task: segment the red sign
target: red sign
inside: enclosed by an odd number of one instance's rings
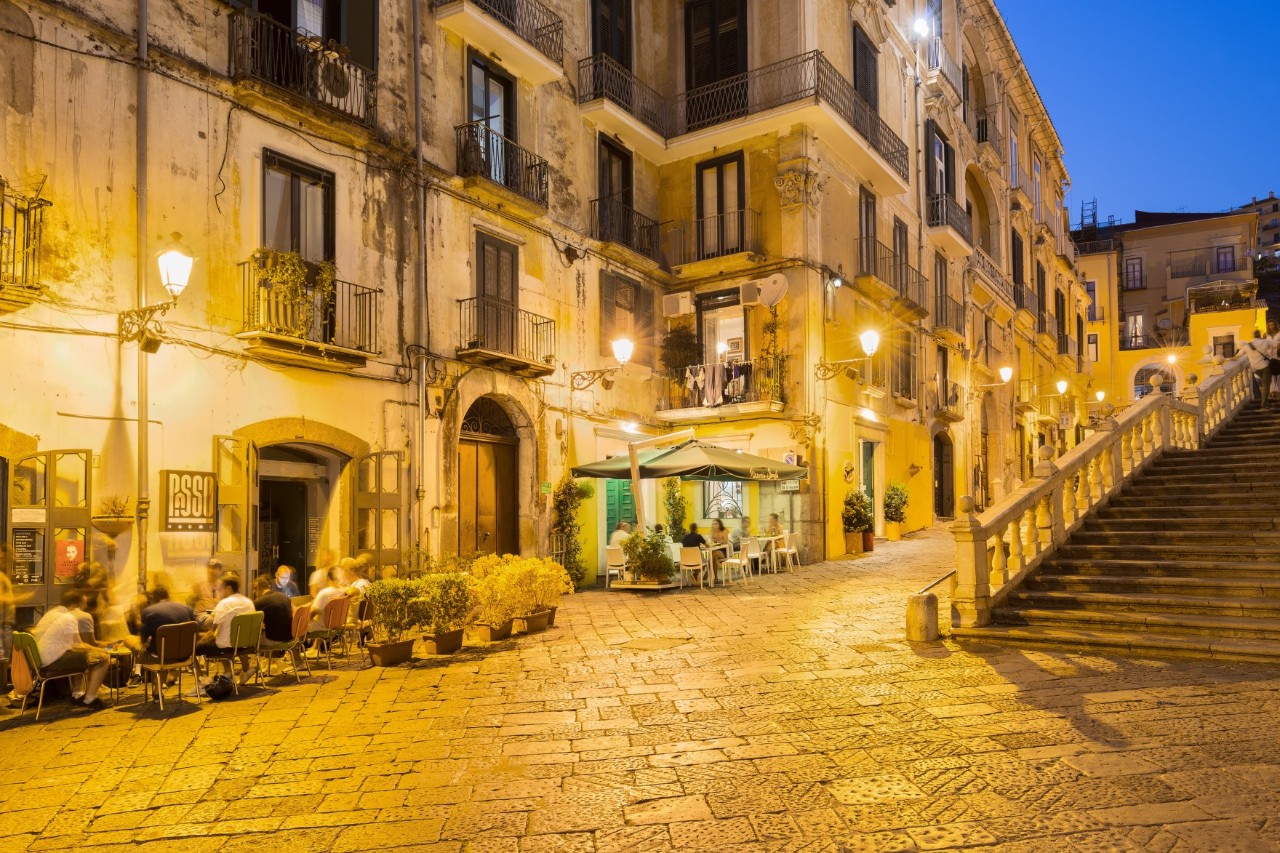
[[[55,577],[60,578],[66,578],[73,577],[77,572],[81,564],[87,561],[87,557],[83,540],[55,540]]]

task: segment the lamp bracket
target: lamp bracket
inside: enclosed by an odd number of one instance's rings
[[[598,382],[610,380],[614,375],[620,371],[621,367],[575,372],[570,375],[571,388],[575,391],[587,390]]]
[[[827,381],[837,376],[851,366],[870,360],[870,356],[829,362],[824,360],[819,361],[815,366],[815,378],[821,381]]]
[[[162,330],[155,317],[165,315],[176,303],[176,299],[164,302],[158,303],[124,311],[118,315],[118,333],[122,342],[136,342],[140,341],[149,334],[157,334]]]

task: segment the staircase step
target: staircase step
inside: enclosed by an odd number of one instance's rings
[[[1225,531],[1254,532],[1280,531],[1280,516],[1272,512],[1262,512],[1251,516],[1224,515],[1220,508],[1217,515],[1207,514],[1189,517],[1183,514],[1178,517],[1171,517],[1163,513],[1140,514],[1146,510],[1131,509],[1124,513],[1110,513],[1089,518],[1082,529],[1092,533],[1121,533],[1162,532],[1168,530],[1180,530],[1190,532],[1221,532]]]
[[[981,628],[951,628],[951,636],[962,641],[1011,644],[1017,647],[1040,646],[1051,648],[1067,647],[1078,651],[1082,648],[1113,653],[1181,657],[1209,658],[1217,660],[1269,663],[1280,663],[1280,643],[1256,640],[1224,639],[1195,636],[1185,637],[1144,633],[1138,634],[1098,629],[1084,630],[1059,627],[994,625]]]
[[[1040,573],[1028,580],[1027,589],[1037,590],[1073,592],[1141,593],[1167,595],[1238,596],[1250,598],[1269,598],[1280,599],[1280,572],[1275,578],[1218,576],[1208,577],[1197,576],[1110,575],[1082,575],[1061,573]]]
[[[1065,556],[1060,552],[1039,571],[1056,575],[1069,574],[1079,576],[1131,577],[1140,576],[1185,578],[1187,577],[1280,579],[1280,562],[1246,561],[1202,559],[1198,560],[1158,560],[1123,558],[1075,557]]]
[[[1144,486],[1157,485],[1163,486],[1192,487],[1230,485],[1248,486],[1261,485],[1280,490],[1280,469],[1267,468],[1256,465],[1249,469],[1232,470],[1224,468],[1212,468],[1188,471],[1153,469],[1144,473],[1135,484]]]
[[[1166,494],[1132,494],[1122,493],[1113,497],[1106,508],[1110,510],[1132,507],[1157,508],[1166,508],[1172,511],[1180,509],[1210,509],[1223,514],[1234,513],[1234,504],[1217,500],[1211,500],[1209,496],[1197,494],[1180,494],[1173,491]],[[1241,511],[1258,511],[1264,509],[1264,505],[1250,503],[1241,507]]]
[[[1189,635],[1280,641],[1280,619],[1176,613],[1154,613],[1088,610],[1084,609],[1044,609],[1000,607],[993,614],[998,625],[1017,625],[1059,626],[1072,628],[1112,630],[1119,629],[1160,634]]]
[[[1170,545],[1156,543],[1150,544],[1138,537],[1133,537],[1135,541],[1122,544],[1080,543],[1074,537],[1054,555],[1066,559],[1094,558],[1103,559],[1131,559],[1146,560],[1158,563],[1165,561],[1171,556]],[[1216,562],[1250,563],[1276,556],[1276,547],[1271,545],[1239,544],[1217,544],[1195,545],[1179,543],[1176,547],[1176,556],[1182,559],[1195,558]]]
[[[1008,596],[1006,607],[1015,610],[1084,610],[1097,611],[1103,614],[1124,613],[1155,613],[1227,616],[1276,620],[1280,626],[1280,599],[1260,597],[1197,595],[1183,593],[1074,591],[1025,589]]]
[[[1224,501],[1229,506],[1238,502],[1245,495],[1254,500],[1267,501],[1280,506],[1280,482],[1236,483],[1202,483],[1198,484],[1184,483],[1160,483],[1148,481],[1140,481],[1124,488],[1121,495],[1137,497],[1159,497],[1178,496],[1184,499],[1191,497]]]
[[[1083,528],[1071,538],[1068,547],[1114,546],[1126,548],[1136,546],[1165,548],[1176,547],[1181,554],[1184,546],[1211,548],[1220,546],[1234,549],[1238,546],[1264,548],[1263,553],[1280,553],[1280,532],[1255,530],[1187,529],[1173,522],[1161,529],[1150,526],[1140,530],[1114,531]]]

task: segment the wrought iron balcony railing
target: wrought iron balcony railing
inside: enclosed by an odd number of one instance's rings
[[[663,138],[670,136],[670,104],[657,91],[643,82],[632,72],[606,54],[597,54],[579,61],[579,88],[578,103],[583,104],[602,99],[615,103]]]
[[[615,197],[591,200],[591,211],[592,235],[595,239],[620,244],[652,259],[658,259],[658,222],[639,213]]]
[[[691,221],[675,223],[664,232],[664,250],[669,263],[683,264],[745,252],[759,252],[759,213],[750,209],[744,209],[714,215]]]
[[[276,272],[282,256],[279,252],[263,249],[255,252],[251,259],[240,263],[244,309],[244,331],[265,333],[312,343],[371,353],[380,352],[379,325],[381,314],[381,290],[335,279],[330,289],[322,280],[318,265],[307,264],[307,282],[300,287],[293,283],[283,281]]]
[[[464,177],[482,177],[544,207],[548,205],[548,165],[546,160],[518,145],[492,129],[483,120],[456,127],[456,152],[458,173]]]
[[[1014,292],[1013,285],[1000,269],[997,263],[980,247],[976,246],[970,258],[971,265],[1001,289],[1008,298],[1012,299]]]
[[[1020,190],[1030,198],[1033,192],[1033,187],[1030,177],[1024,168],[1019,165],[1015,167],[1011,164],[1009,177],[1010,183],[1010,188]]]
[[[857,255],[858,261],[857,274],[861,276],[870,275],[889,285],[896,291],[898,298],[910,301],[923,309],[927,308],[924,294],[927,281],[923,275],[908,263],[907,258],[899,256],[888,246],[878,241],[867,238],[860,238],[857,242]]]
[[[1040,308],[1038,296],[1035,291],[1025,284],[1016,284],[1014,293],[1016,309],[1024,310],[1034,315],[1040,316]]]
[[[555,321],[518,308],[512,304],[483,297],[458,299],[460,340],[459,351],[481,351],[509,356],[530,363],[552,365],[554,361],[555,333]]]
[[[929,197],[927,209],[927,219],[929,227],[952,227],[971,247],[972,243],[972,224],[970,215],[959,204],[953,197],[945,195],[937,195]]]
[[[1219,247],[1206,247],[1204,248],[1171,252],[1169,258],[1169,274],[1171,278],[1188,278],[1247,271],[1251,268],[1252,257],[1244,247],[1231,247],[1233,250],[1219,252]]]
[[[991,105],[977,110],[971,110],[969,114],[969,124],[976,141],[980,144],[989,144],[1002,161],[1005,155],[1003,140],[999,127],[999,117],[1000,111],[997,105]]]
[[[950,379],[939,377],[936,389],[937,396],[935,410],[939,414],[952,419],[962,418],[964,413],[965,393],[964,386]]]
[[[928,69],[930,74],[939,73],[946,79],[956,93],[963,94],[962,88],[963,73],[960,66],[946,48],[941,38],[934,38],[930,44],[928,52]]]
[[[816,98],[827,104],[880,154],[893,170],[905,180],[908,176],[908,150],[906,145],[866,102],[821,52],[816,50],[684,92],[677,96],[671,115],[670,135],[676,136],[792,103]]]
[[[658,411],[762,402],[783,404],[782,371],[783,359],[779,357],[769,358],[760,357],[749,361],[741,361],[728,364],[720,362],[696,365],[686,368],[684,379],[679,382],[667,381],[665,394],[657,403]]]
[[[35,291],[41,287],[40,262],[44,209],[52,204],[48,200],[19,194],[0,178],[0,291],[27,290]]]
[[[1076,340],[1064,332],[1060,331],[1057,336],[1058,350],[1058,354],[1068,356],[1075,360],[1078,354],[1078,345]]]
[[[946,294],[935,294],[934,329],[941,328],[953,330],[961,335],[965,334],[965,307],[962,303]]]
[[[1044,334],[1055,338],[1058,334],[1058,322],[1056,316],[1044,310],[1042,305],[1042,309],[1037,318],[1037,333]]]
[[[1175,328],[1156,335],[1121,333],[1119,344],[1120,350],[1135,350],[1178,347],[1189,345],[1189,339],[1186,330]]]
[[[1256,285],[1230,282],[1189,287],[1185,293],[1189,313],[1206,313],[1245,309],[1266,308],[1266,302],[1256,298]]]
[[[536,0],[433,0],[432,7],[438,9],[462,2],[469,2],[479,7],[525,41],[556,63],[561,63],[563,58],[563,21],[555,12]]]
[[[229,17],[231,76],[238,78],[251,78],[290,92],[308,101],[342,113],[366,125],[373,125],[375,120],[376,76],[373,71],[345,58],[345,48],[340,44],[303,31],[290,28],[266,16],[247,9],[236,9]]]

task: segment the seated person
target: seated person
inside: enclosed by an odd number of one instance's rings
[[[276,643],[286,643],[292,641],[292,619],[293,611],[290,599],[281,592],[273,588],[273,583],[268,576],[259,576],[255,582],[254,592],[255,596],[253,603],[255,609],[263,613],[263,639]]]
[[[217,592],[219,581],[223,573],[223,565],[217,558],[212,558],[207,562],[205,579],[197,583],[193,589],[188,602],[195,613],[202,614],[213,609],[217,603]]]
[[[706,539],[698,532],[697,523],[690,523],[689,528],[689,532],[682,537],[681,544],[684,547],[696,547],[700,548],[706,546]]]
[[[155,663],[159,661],[159,650],[158,645],[153,646],[156,633],[161,626],[195,621],[195,616],[191,608],[185,604],[170,599],[168,590],[164,587],[158,586],[151,591],[149,596],[150,603],[142,610],[140,618],[139,637],[145,651],[142,662],[147,663]]]
[[[323,582],[323,587],[319,590],[311,604],[311,616],[308,632],[317,632],[326,630],[323,624],[325,610],[330,602],[346,595],[346,591],[338,582],[339,569],[335,567],[329,570]]]
[[[275,580],[272,585],[274,590],[291,599],[300,596],[300,591],[297,584],[293,579],[294,575],[294,570],[290,566],[282,565],[277,568],[275,575]]]
[[[608,542],[609,546],[620,546],[630,536],[632,528],[629,522],[625,521],[619,521],[611,535]]]
[[[765,530],[765,535],[770,536],[781,536],[784,532],[784,528],[782,527],[778,513],[770,513],[769,520]]]
[[[231,622],[235,616],[254,612],[254,603],[240,592],[240,577],[234,574],[225,574],[220,580],[218,588],[219,597],[213,610],[207,614],[202,614],[201,624],[208,629],[198,639],[196,654],[203,657],[215,656],[232,647]],[[242,668],[241,683],[246,683],[253,673],[248,654],[238,655]],[[231,660],[223,659],[220,663],[225,667],[228,677],[232,674]]]
[[[750,519],[746,516],[742,516],[739,527],[732,530],[729,535],[731,544],[735,552],[742,547],[742,540],[753,536],[750,527]]]
[[[723,548],[716,548],[710,552],[713,568],[718,571],[721,563],[728,555],[726,548],[731,548],[730,535],[720,518],[716,518],[711,521],[710,545],[727,546]]]
[[[73,612],[84,607],[85,601],[83,592],[72,587],[62,593],[62,605],[48,610],[32,630],[44,669],[51,674],[80,673],[78,677],[71,679],[73,703],[96,710],[106,707],[97,695],[107,674],[110,657],[105,650],[82,642],[80,622]]]

